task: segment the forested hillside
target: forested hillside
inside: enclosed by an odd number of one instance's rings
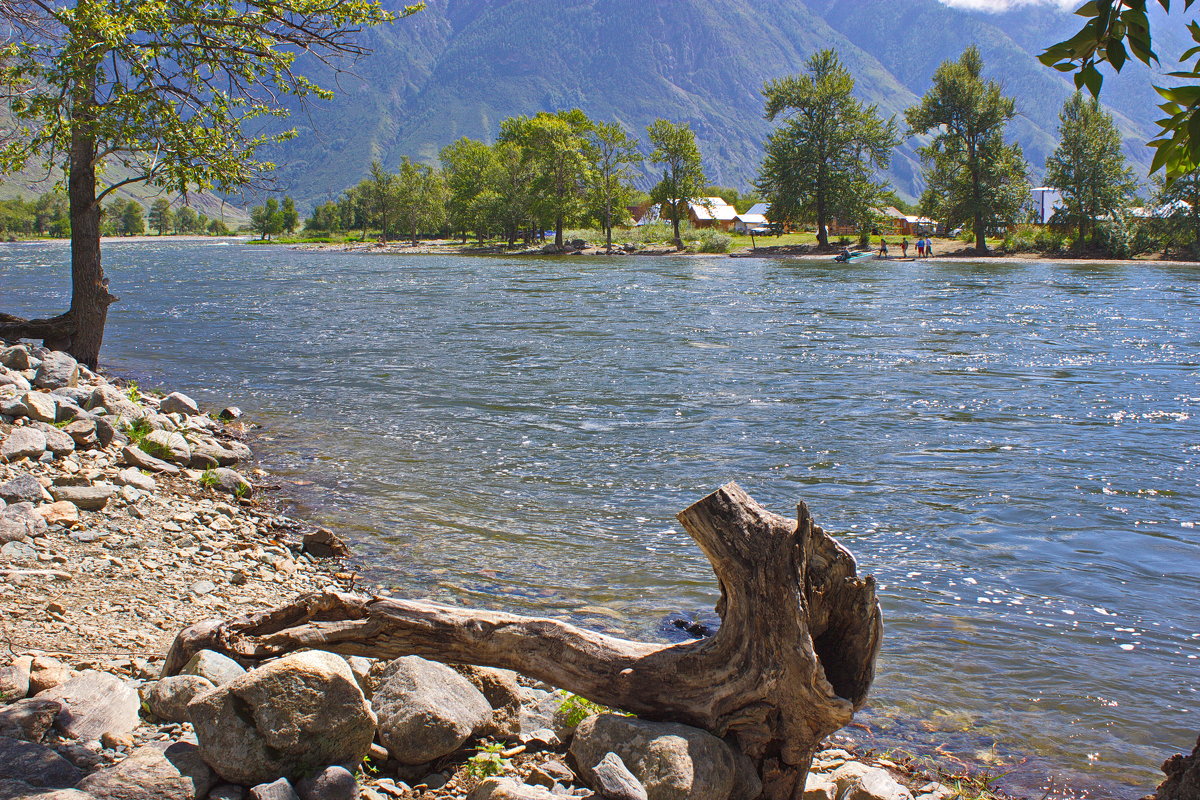
[[[503,117],[578,106],[594,119],[619,121],[641,137],[647,124],[659,116],[692,124],[712,181],[742,187],[754,179],[768,125],[762,117],[763,81],[798,71],[807,55],[819,47],[835,47],[858,79],[858,95],[897,116],[923,93],[937,64],[977,42],[990,72],[1017,98],[1019,114],[1010,131],[1022,143],[1037,178],[1054,143],[1058,111],[1072,88],[1069,80],[1039,64],[1036,54],[1078,28],[1078,17],[1046,7],[1027,7],[999,15],[953,9],[935,0],[728,0],[720,3],[685,0],[432,0],[420,15],[366,34],[375,53],[353,66],[354,75],[324,76],[339,90],[334,101],[301,111],[291,119],[302,135],[273,151],[280,186],[307,206],[330,198],[365,175],[373,157],[392,167],[405,155],[433,164],[441,147],[463,135],[492,141]],[[1105,87],[1104,100],[1115,110],[1134,168],[1143,173],[1149,161],[1144,144],[1153,132],[1156,108],[1148,70],[1132,66]],[[913,140],[906,141],[897,153],[889,176],[903,195],[916,196],[922,185]],[[1164,52],[1179,52],[1178,41],[1166,40]]]

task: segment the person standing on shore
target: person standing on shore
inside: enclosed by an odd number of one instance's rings
[[[903,259],[907,259],[907,252],[909,244],[907,237],[904,237],[901,242],[902,256]]]
[[[917,258],[923,257],[925,252],[925,240],[924,235],[918,238],[916,244],[916,248]]]
[[[932,237],[927,237],[925,241],[925,255],[927,258],[932,256]]]
[[[887,258],[888,254],[888,249],[886,239],[881,237],[880,243],[879,254],[879,258]]]

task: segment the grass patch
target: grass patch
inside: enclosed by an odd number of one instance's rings
[[[504,745],[497,742],[487,742],[476,747],[476,753],[466,760],[466,770],[467,774],[479,779],[500,775],[509,770],[512,765],[511,760],[503,757]]]

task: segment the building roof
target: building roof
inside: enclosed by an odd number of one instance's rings
[[[763,215],[765,218],[769,213],[771,204],[766,202],[761,202],[752,206],[746,213]]]
[[[719,197],[700,198],[699,202],[690,202],[689,207],[698,220],[732,221],[737,215],[736,209]]]
[[[739,214],[734,219],[743,223],[755,225],[760,224],[767,224],[768,221],[765,215],[758,213],[749,213]]]

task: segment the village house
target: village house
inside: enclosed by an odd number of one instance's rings
[[[734,230],[739,233],[746,234],[753,230],[757,232],[768,227],[770,223],[767,215],[770,207],[769,203],[761,202],[751,207],[747,212],[736,215],[734,221]]]

